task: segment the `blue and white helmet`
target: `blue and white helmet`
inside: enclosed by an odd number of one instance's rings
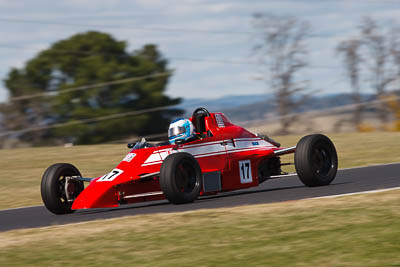
[[[181,140],[185,141],[194,136],[194,127],[191,121],[187,119],[183,118],[178,118],[171,122],[168,132],[169,142],[174,145],[177,140]]]

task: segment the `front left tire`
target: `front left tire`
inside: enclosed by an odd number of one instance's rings
[[[84,185],[82,181],[78,181],[68,178],[76,176],[82,177],[79,171],[75,166],[67,163],[58,163],[53,165],[52,165],[47,169],[43,175],[41,183],[41,194],[43,202],[47,209],[51,212],[55,214],[64,214],[71,213],[74,211],[71,209],[73,201],[84,189]]]

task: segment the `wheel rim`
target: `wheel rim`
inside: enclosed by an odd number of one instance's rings
[[[69,180],[67,187],[68,192],[67,192],[66,191],[66,186],[67,178],[65,177],[70,177],[74,175],[71,175],[61,174],[58,179],[57,194],[59,198],[61,203],[66,206],[72,206],[72,203],[74,199],[78,196],[83,189],[83,184],[79,183],[81,182],[73,181]],[[69,196],[70,200],[68,200],[68,195]]]
[[[199,181],[197,179],[196,170],[193,164],[189,161],[182,161],[177,167],[175,178],[175,181],[178,191],[184,193],[190,193],[199,185]]]
[[[332,168],[333,167],[333,163],[330,146],[325,142],[319,142],[314,146],[313,151],[313,163],[314,169],[316,173],[322,176],[327,176]]]
[[[63,175],[59,177],[58,181],[57,194],[59,198],[61,203],[65,205],[69,205],[65,190],[66,176]]]

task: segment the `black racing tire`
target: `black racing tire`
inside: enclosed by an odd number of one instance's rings
[[[338,159],[335,147],[331,140],[327,136],[320,134],[315,134],[302,137],[297,145],[294,157],[295,167],[298,176],[304,185],[311,187],[329,185],[334,179],[336,175],[338,166]]]
[[[197,199],[202,188],[202,174],[201,169],[196,159],[191,154],[183,152],[179,152],[169,155],[164,161],[160,170],[160,186],[166,198],[173,204],[181,204],[190,203]]]
[[[81,176],[79,170],[74,166],[70,164],[66,163],[58,163],[53,165],[52,165],[47,169],[43,175],[41,183],[41,192],[42,200],[47,209],[51,212],[55,214],[64,214],[71,213],[74,211],[71,209],[73,201],[68,201],[66,194],[65,187],[66,177],[77,176]],[[71,181],[73,190],[72,195],[74,199],[84,190],[84,186],[82,181]]]

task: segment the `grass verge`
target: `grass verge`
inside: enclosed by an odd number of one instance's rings
[[[108,266],[112,265],[133,266],[213,266],[217,265],[230,266],[344,266],[400,266],[400,189],[387,192],[348,196],[331,199],[314,199],[201,211],[193,211],[175,214],[166,214],[144,215],[76,224],[35,229],[17,230],[0,233],[0,266],[25,265],[56,266]]]
[[[119,163],[128,151],[125,145],[93,145],[91,146],[59,147],[27,148],[23,149],[0,150],[0,209],[12,208],[25,206],[38,205],[42,204],[40,196],[40,183],[42,174],[49,165],[59,162],[66,162],[71,163],[78,167],[84,177],[94,177],[99,176],[109,171]],[[377,132],[375,133],[335,134],[329,135],[335,144],[339,155],[339,167],[342,168],[392,162],[400,162],[400,133],[383,133]],[[301,136],[284,136],[275,138],[286,147],[295,145]],[[293,161],[293,155],[285,156],[283,160]],[[293,168],[286,171],[293,171]]]

